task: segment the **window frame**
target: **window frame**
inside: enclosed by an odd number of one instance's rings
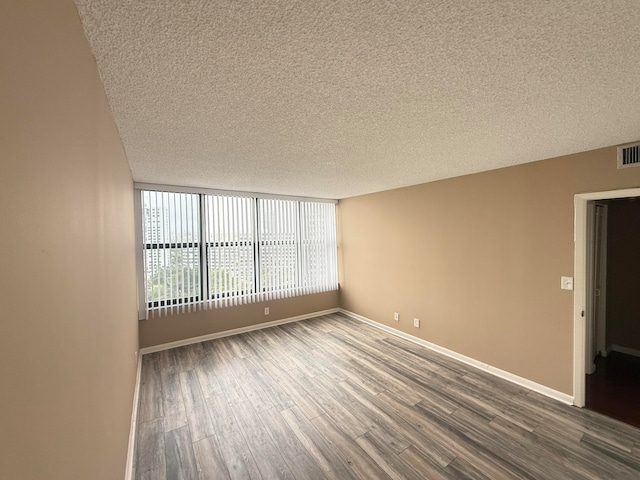
[[[174,306],[179,308],[185,305],[198,305],[208,301],[223,299],[227,297],[233,297],[238,291],[214,294],[210,291],[208,250],[228,243],[224,246],[236,246],[243,241],[207,241],[204,229],[206,222],[205,204],[207,195],[249,198],[253,201],[253,238],[243,243],[251,243],[253,252],[253,295],[267,295],[275,290],[267,290],[261,279],[261,249],[269,243],[259,239],[260,212],[259,199],[272,199],[302,202],[314,202],[338,204],[338,200],[318,198],[289,196],[199,188],[143,183],[134,183],[134,200],[136,227],[136,258],[138,289],[138,319],[143,320],[148,318],[148,311],[156,308]],[[144,190],[161,192],[195,194],[199,195],[198,242],[165,243],[145,243],[143,237],[143,215],[141,194]],[[144,258],[145,251],[168,248],[193,248],[198,246],[200,287],[199,297],[193,301],[189,297],[151,302],[146,301]],[[296,261],[300,263],[302,256],[301,219],[302,211],[300,202],[296,207],[296,231],[291,244],[295,247]],[[300,287],[304,279],[296,277],[297,286]],[[159,245],[155,249],[152,245]],[[336,251],[336,265],[338,255]]]

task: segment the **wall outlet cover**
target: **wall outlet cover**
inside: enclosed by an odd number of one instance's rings
[[[573,277],[568,277],[562,276],[561,279],[561,289],[566,290],[573,290]]]

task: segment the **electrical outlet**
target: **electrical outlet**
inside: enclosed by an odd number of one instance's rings
[[[269,315],[270,313],[269,307],[265,307],[264,310],[264,315]]]
[[[418,318],[414,318],[413,322],[414,326],[414,327],[419,328],[420,326],[420,320]]]
[[[399,321],[399,316],[398,312],[394,312],[393,317],[395,321]]]

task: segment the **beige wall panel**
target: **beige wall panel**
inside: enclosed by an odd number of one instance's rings
[[[0,4],[0,273],[0,359],[0,479],[41,480],[110,480],[124,477],[136,368],[135,353],[138,347],[132,178],[96,67],[72,1],[40,2],[9,0]]]
[[[594,151],[457,178],[347,199],[339,202],[341,237],[341,307],[486,363],[568,394],[572,393],[573,292],[560,290],[560,276],[573,276],[573,198],[576,193],[640,186],[640,169],[616,170],[616,147]],[[422,320],[420,330],[411,326],[414,316]],[[393,322],[393,311],[400,312],[400,323]]]
[[[334,291],[251,304],[185,313],[159,317],[153,317],[139,322],[140,347],[147,347],[225,331],[293,317],[330,309],[339,308],[339,296],[337,291]],[[264,314],[264,307],[269,307],[269,315]]]
[[[616,345],[640,351],[640,200],[629,202],[611,202],[608,207],[608,224],[607,287],[606,303],[607,311],[607,345]]]

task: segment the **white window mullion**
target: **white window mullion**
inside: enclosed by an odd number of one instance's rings
[[[220,253],[217,230],[218,230],[217,197],[213,196],[206,196],[207,214],[207,220],[209,223],[207,230],[207,236],[208,240],[207,247],[209,250],[209,263],[207,266],[208,288],[208,295],[212,305],[217,308],[219,304],[219,299],[217,295],[219,255]],[[210,273],[213,268],[213,274]]]
[[[265,288],[265,300],[270,301],[272,297],[273,268],[270,264],[273,250],[273,246],[269,243],[272,239],[270,237],[270,232],[267,226],[269,223],[273,221],[271,217],[271,206],[267,201],[263,201],[262,204],[264,208],[263,209],[262,223],[264,239],[263,263],[266,269],[264,290]]]
[[[322,281],[320,287],[320,291],[324,292],[328,290],[330,279],[329,253],[330,243],[329,235],[330,229],[328,222],[329,218],[329,212],[322,205],[318,205],[318,212],[322,220],[323,227],[320,232],[321,233],[320,240],[318,247],[318,256],[322,261]]]
[[[209,197],[210,212],[209,217],[212,223],[211,232],[211,254],[212,262],[209,269],[213,269],[213,274],[207,273],[210,280],[209,292],[213,300],[213,304],[216,308],[220,306],[222,299],[220,295],[220,268],[222,261],[223,248],[221,244],[220,231],[222,219],[219,209],[219,197]]]
[[[302,268],[303,262],[302,249],[303,227],[303,219],[302,215],[303,207],[303,202],[298,201],[296,204],[296,210],[295,221],[297,225],[295,241],[296,249],[296,259],[297,259],[295,271],[295,286],[294,293],[296,296],[303,293],[303,285]]]
[[[324,241],[321,247],[322,258],[324,259],[324,266],[325,276],[323,284],[323,291],[327,291],[330,284],[331,278],[330,253],[331,243],[330,234],[331,230],[330,223],[330,217],[329,212],[326,208],[322,208],[323,214],[323,218],[325,227],[324,230]]]
[[[322,241],[318,248],[320,258],[323,259],[323,278],[321,288],[323,292],[327,291],[330,280],[330,267],[329,263],[330,255],[329,257],[330,240],[329,236],[330,228],[328,224],[329,217],[329,213],[323,206],[319,206],[319,212],[322,216],[324,226],[322,230]]]
[[[247,287],[246,281],[247,277],[246,264],[245,260],[247,251],[245,242],[247,237],[246,222],[247,224],[246,199],[242,198],[239,204],[239,228],[238,243],[239,247],[238,260],[239,273],[240,277],[239,283],[240,290],[238,293],[238,297],[239,305],[242,305],[246,303]]]
[[[308,286],[308,293],[310,294],[315,293],[314,266],[313,258],[314,240],[314,225],[312,219],[313,211],[312,204],[308,204],[306,213],[307,217],[307,233],[305,254],[306,254],[307,267],[306,278]]]
[[[291,244],[292,240],[291,236],[292,232],[291,217],[291,202],[283,202],[283,213],[284,217],[283,232],[282,266],[282,284],[281,288],[284,297],[289,297],[291,294],[290,290],[291,286],[290,279],[290,271],[291,267],[290,258]]]
[[[299,235],[299,224],[298,220],[299,210],[298,206],[299,202],[290,202],[290,222],[292,230],[291,239],[291,245],[289,249],[293,264],[289,271],[290,271],[290,284],[289,288],[290,296],[296,296],[299,294],[298,289],[297,274],[298,264],[300,263],[298,251]]]
[[[159,257],[161,257],[161,261],[159,260],[159,276],[161,276],[159,292],[158,293],[158,313],[160,317],[165,311],[166,304],[165,300],[167,293],[166,282],[167,284],[166,265],[166,250],[164,246],[165,242],[165,232],[166,228],[165,215],[166,211],[164,195],[165,194],[161,193],[158,196],[159,202],[161,206],[160,208],[161,216],[159,220],[161,223],[162,227],[158,235],[158,241],[162,244],[162,248],[159,251]]]
[[[209,278],[209,256],[208,247],[210,240],[210,233],[211,229],[210,220],[211,211],[208,197],[204,195],[198,195],[199,230],[198,235],[200,247],[198,253],[200,260],[198,273],[200,284],[199,292],[201,297],[198,303],[198,310],[202,311],[210,308],[211,304]]]
[[[242,305],[246,303],[246,293],[247,287],[246,280],[247,276],[245,259],[246,257],[246,246],[245,242],[246,236],[246,199],[242,198],[239,204],[239,222],[238,245],[238,263],[239,273],[238,271],[239,279],[238,305]]]
[[[263,210],[263,215],[261,219],[263,234],[263,245],[264,245],[262,261],[265,268],[265,283],[264,287],[265,293],[265,300],[270,301],[272,297],[273,268],[270,264],[273,253],[273,244],[269,244],[273,239],[269,237],[271,233],[267,227],[268,223],[272,222],[270,203],[266,200],[262,200]]]
[[[227,284],[226,280],[225,267],[227,263],[227,248],[225,243],[226,237],[227,213],[227,208],[228,202],[226,198],[222,197],[218,197],[218,204],[217,211],[219,218],[219,229],[218,234],[220,249],[219,248],[220,256],[220,267],[217,272],[218,274],[218,288],[220,295],[220,306],[228,307],[228,296],[225,290]]]
[[[337,229],[337,225],[336,204],[331,204],[326,207],[329,212],[329,224],[331,228],[329,242],[330,246],[329,257],[328,261],[331,269],[332,275],[329,284],[331,289],[338,288],[338,252]]]
[[[171,310],[173,306],[171,300],[173,297],[173,287],[171,271],[171,229],[172,225],[171,216],[171,200],[166,192],[163,196],[163,202],[166,202],[166,211],[167,213],[165,217],[167,219],[165,229],[165,243],[164,256],[165,266],[164,270],[165,278],[165,284],[166,292],[164,306],[165,304],[165,314],[168,315],[173,312]],[[165,247],[169,243],[169,248]]]
[[[305,248],[306,272],[307,293],[310,294],[315,293],[315,281],[313,273],[314,271],[313,253],[315,237],[314,236],[314,222],[312,221],[313,213],[312,204],[308,203],[306,206],[305,218],[307,230],[306,229]]]
[[[188,256],[190,260],[188,267],[186,278],[187,301],[185,307],[187,313],[191,312],[192,302],[193,304],[192,295],[193,290],[192,281],[192,271],[193,247],[190,247]],[[190,197],[186,195],[184,205],[184,214],[186,221],[186,238],[189,244],[193,244],[192,225],[190,210],[191,201],[189,201]]]
[[[276,200],[274,209],[276,221],[274,232],[275,250],[274,261],[275,267],[273,271],[274,273],[273,290],[272,290],[274,298],[276,299],[280,298],[281,292],[281,276],[280,271],[282,267],[282,248],[283,244],[282,237],[282,201]]]
[[[282,228],[282,238],[280,278],[281,283],[280,285],[281,297],[289,297],[289,288],[288,273],[290,265],[289,258],[290,245],[291,237],[290,239],[291,226],[289,221],[290,217],[290,202],[282,201],[282,208],[283,221]]]
[[[145,319],[149,320],[149,299],[147,294],[150,288],[149,284],[150,280],[147,275],[150,270],[151,272],[151,279],[153,279],[153,248],[149,249],[146,248],[147,244],[151,244],[153,223],[151,220],[147,222],[146,218],[151,218],[151,214],[152,210],[149,201],[147,201],[148,192],[142,191],[140,192],[142,217],[142,223],[143,263],[143,267],[144,271],[142,276],[144,280],[144,299]],[[152,264],[150,269],[149,261]]]
[[[186,298],[185,294],[186,292],[184,282],[184,271],[185,253],[189,251],[182,245],[180,246],[184,247],[180,249],[180,266],[177,278],[179,279],[178,286],[178,291],[180,295],[180,302],[178,305],[178,311],[184,314]],[[178,194],[176,199],[177,207],[177,222],[179,226],[178,229],[179,230],[178,237],[180,243],[184,243],[184,231],[183,220],[184,216],[182,210],[182,198],[183,194]]]
[[[193,306],[193,310],[197,311],[204,301],[201,288],[201,272],[202,268],[201,253],[202,246],[205,239],[205,227],[202,222],[204,216],[201,210],[201,205],[200,196],[194,196],[191,201],[192,215],[192,221],[197,219],[197,223],[193,225],[192,238],[196,241],[198,246],[193,259],[198,259],[197,265],[194,265],[192,271],[193,289],[194,297],[197,297],[197,302]]]
[[[198,259],[197,270],[195,264],[192,270],[192,276],[194,284],[193,296],[198,298],[197,302],[194,306],[194,310],[198,310],[202,305],[205,299],[203,297],[202,293],[201,272],[203,268],[203,263],[201,259],[201,251],[203,247],[203,242],[206,240],[205,215],[202,210],[200,196],[193,196],[191,201],[192,213],[192,221],[197,220],[197,224],[194,224],[193,237],[198,243],[198,247],[195,253],[194,257]]]
[[[246,254],[245,261],[247,262],[246,267],[247,290],[245,298],[245,303],[249,303],[254,301],[257,287],[255,279],[257,268],[254,256],[254,250],[255,240],[254,236],[255,226],[254,220],[255,216],[254,201],[253,199],[247,199],[245,203],[246,246]]]
[[[164,248],[156,248],[153,261],[155,266],[155,277],[157,280],[157,287],[155,285],[153,297],[154,301],[152,304],[154,316],[157,312],[160,316],[162,312],[161,307],[161,302],[164,295]],[[164,211],[162,208],[162,198],[160,192],[155,192],[155,204],[157,211],[157,217],[154,222],[156,225],[155,243],[158,244],[164,242],[164,237],[163,233],[164,229],[163,219]]]
[[[301,207],[301,226],[302,230],[301,237],[301,252],[302,274],[303,294],[307,294],[310,293],[308,278],[308,246],[309,242],[308,233],[309,228],[308,215],[308,202],[302,202]]]
[[[238,217],[238,197],[232,197],[232,220],[230,229],[233,242],[230,250],[231,254],[231,264],[232,266],[230,274],[231,280],[231,289],[233,297],[233,306],[238,305],[238,294],[237,273],[239,264],[238,263],[238,231],[237,227]]]
[[[274,200],[272,208],[272,220],[273,224],[271,230],[272,234],[271,234],[273,246],[271,257],[272,268],[271,271],[271,277],[270,299],[277,299],[278,279],[279,257],[279,240],[278,236],[279,232],[279,200]]]
[[[227,283],[226,288],[230,306],[236,305],[235,300],[235,294],[232,275],[233,269],[234,251],[233,242],[234,238],[233,234],[234,226],[234,207],[235,197],[230,197],[228,200],[227,210],[228,212],[227,237],[227,253],[228,251],[226,278]]]
[[[312,279],[313,283],[311,289],[311,293],[319,293],[319,287],[322,283],[322,272],[318,267],[318,239],[320,235],[320,220],[318,213],[317,205],[309,205],[309,215],[312,221],[313,221],[309,249],[309,253],[312,263],[313,272]]]
[[[284,229],[284,202],[279,200],[276,202],[276,214],[277,218],[276,229],[277,246],[276,251],[276,263],[274,289],[275,287],[275,298],[278,299],[282,297],[283,279],[284,259],[285,237],[286,233]]]
[[[236,202],[235,217],[235,262],[234,271],[236,304],[241,306],[242,302],[243,290],[242,280],[244,277],[244,268],[242,260],[242,256],[244,251],[242,243],[243,219],[242,215],[243,211],[242,207],[244,202],[244,198],[237,198]]]
[[[328,250],[330,243],[329,237],[328,212],[322,207],[324,206],[318,204],[317,208],[319,216],[323,221],[323,227],[321,231],[322,236],[321,237],[322,240],[318,246],[318,255],[321,260],[322,258],[322,282],[320,287],[320,291],[324,292],[328,290],[330,272],[329,269],[329,262]]]
[[[205,239],[204,213],[200,195],[192,197],[191,203],[192,213],[192,221],[197,220],[197,222],[193,225],[192,238],[196,241],[198,246],[196,251],[194,253],[194,259],[198,258],[197,269],[195,264],[192,269],[193,289],[194,297],[198,298],[197,303],[193,305],[193,310],[196,311],[200,308],[204,301],[202,294],[202,286],[201,273],[203,266],[201,255],[202,246]]]
[[[227,242],[229,226],[229,198],[221,198],[222,202],[222,210],[221,214],[222,218],[222,229],[220,233],[223,247],[222,252],[224,253],[222,266],[226,266],[229,262],[229,252],[227,248]],[[220,269],[221,283],[225,291],[223,306],[228,307],[229,305],[229,295],[228,293],[229,289],[228,276],[223,268]]]
[[[260,227],[262,219],[262,202],[258,199],[254,199],[252,203],[253,207],[254,239],[254,266],[255,270],[254,274],[256,294],[257,301],[262,302],[264,297],[263,292],[262,272],[261,231]]]
[[[295,233],[294,226],[292,222],[292,202],[284,202],[285,220],[286,218],[285,225],[286,239],[284,251],[283,264],[284,262],[283,271],[284,275],[283,276],[284,280],[283,291],[285,297],[289,297],[292,295],[291,288],[292,288],[291,275],[292,268],[295,264],[295,259],[291,259],[291,252]]]
[[[190,233],[189,237],[191,241],[195,243],[198,239],[198,250],[192,250],[192,259],[199,258],[199,244],[200,246],[199,238],[196,238],[193,221],[195,212],[193,196],[190,196],[187,202],[188,212],[188,216],[190,224]],[[193,296],[193,301],[189,301],[189,312],[194,310],[196,298],[200,296],[196,289],[195,273],[196,269],[194,264],[192,264],[189,271],[190,291],[191,296]]]
[[[215,268],[212,282],[215,286],[215,289],[212,285],[211,290],[214,295],[216,307],[222,306],[223,299],[220,294],[221,274],[221,269],[220,267],[223,263],[223,258],[224,248],[221,242],[221,231],[223,218],[220,209],[220,197],[212,197],[214,223],[215,227],[213,231],[213,241],[215,252],[215,259],[216,261],[214,265]]]
[[[171,300],[170,301],[170,311],[173,316],[174,312],[174,307],[177,306],[177,277],[173,260],[175,257],[175,248],[168,248],[169,256],[169,264],[170,268],[169,272]],[[175,204],[176,195],[168,195],[170,232],[169,237],[169,244],[175,244],[177,239],[176,211]]]

